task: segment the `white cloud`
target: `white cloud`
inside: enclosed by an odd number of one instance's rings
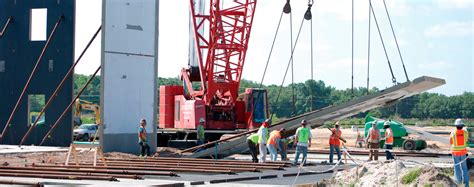
[[[323,14],[331,14],[336,15],[337,18],[346,21],[352,21],[352,0],[341,0],[337,1],[331,0],[320,0],[315,3],[316,11],[317,13],[320,12]],[[407,16],[413,8],[409,6],[406,0],[388,0],[386,2],[389,13],[394,16]],[[354,8],[354,17],[355,21],[364,21],[368,20],[368,2],[355,1]],[[372,1],[372,5],[377,16],[385,15],[385,9],[383,3],[380,1]]]
[[[444,9],[464,9],[468,8],[473,9],[474,3],[474,1],[470,0],[438,0],[437,3],[439,8]]]
[[[424,31],[425,36],[430,37],[441,37],[450,36],[459,37],[472,35],[474,31],[474,21],[460,22],[454,21],[456,22],[450,22],[442,24],[438,24],[429,28]]]
[[[438,70],[445,70],[453,67],[453,65],[452,64],[442,60],[438,61],[437,61],[429,63],[421,63],[417,65],[417,68],[421,69]]]

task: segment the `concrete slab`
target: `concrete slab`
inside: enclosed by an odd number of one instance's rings
[[[405,98],[418,94],[425,91],[445,84],[445,80],[426,76],[422,76],[411,81],[399,84],[369,95],[357,98],[342,104],[335,106],[331,106],[294,117],[274,125],[273,127],[269,128],[270,131],[276,129],[284,128],[289,132],[294,131],[300,126],[299,124],[302,119],[307,120],[312,128],[321,126],[325,121],[332,120],[336,120],[352,116],[361,112],[365,112],[378,107],[390,105]],[[247,136],[242,136],[231,140],[219,143],[217,147],[213,147],[185,156],[194,158],[214,156],[216,155],[220,158],[226,157],[247,150],[246,140]]]
[[[18,145],[0,145],[0,154],[5,154],[24,153],[31,153],[36,152],[34,153],[41,152],[67,152],[69,148],[65,147],[61,147],[43,146],[23,146],[19,147]]]

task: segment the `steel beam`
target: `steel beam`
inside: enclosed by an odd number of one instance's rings
[[[231,174],[235,174],[235,171],[231,170],[219,169],[210,169],[188,168],[161,168],[153,167],[131,166],[126,166],[128,167],[120,166],[103,166],[81,165],[70,165],[66,166],[62,165],[46,164],[37,164],[39,165],[35,165],[35,167],[52,167],[73,168],[86,168],[107,169],[118,169],[146,171],[163,171],[176,172],[197,173],[210,173]]]

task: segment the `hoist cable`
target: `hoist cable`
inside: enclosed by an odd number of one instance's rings
[[[263,82],[266,75],[267,70],[270,60],[273,50],[276,39],[278,34],[282,19],[283,13],[282,11],[279,20],[274,36],[273,40],[267,60],[262,77],[260,83],[259,87],[260,89],[263,85]]]
[[[289,68],[291,64],[291,60],[293,59],[293,55],[296,48],[297,44],[302,28],[304,21],[307,18],[311,19],[310,11],[311,9],[311,4],[307,5],[309,6],[307,11],[301,22],[296,39],[294,45],[293,49],[292,50],[291,55],[286,68],[284,76],[279,89],[275,103],[278,103],[281,93]],[[271,114],[270,119],[272,119],[275,112],[274,110]],[[308,12],[309,10],[309,14],[308,16]]]
[[[369,12],[368,18],[369,16],[368,31],[368,50],[367,67],[367,96],[369,93],[369,85],[370,69],[370,50],[371,28],[371,12],[370,8],[371,0],[369,0]]]
[[[313,65],[313,19],[311,19],[310,26],[310,37],[311,43],[310,41],[311,51],[311,78],[312,82],[314,82]],[[311,96],[310,98],[311,104],[310,103],[311,108],[311,112],[312,111],[314,110],[313,105],[313,89],[310,85],[310,92]]]
[[[351,35],[351,43],[352,47],[351,48],[352,51],[351,56],[352,54],[351,61],[351,93],[353,98],[354,96],[354,0],[352,0],[352,21],[351,28],[352,26]]]
[[[395,33],[390,16],[386,5],[385,0],[383,0],[384,5],[385,9],[390,25],[392,32],[397,48],[402,65],[406,78],[407,81],[410,81],[408,77],[408,76],[404,62],[402,56],[397,39]]]
[[[282,12],[281,13],[277,26],[272,43],[270,50],[263,73],[259,86],[259,89],[261,89],[263,85],[264,78],[265,78],[268,67],[272,54],[274,47],[275,42],[278,34],[282,19],[283,15],[283,13],[289,9],[289,11],[291,11],[291,7],[289,7],[289,0],[287,0],[287,4],[285,4],[285,6]],[[257,101],[261,99],[262,95],[261,92],[258,92],[257,95],[257,100],[254,100],[252,103],[252,112],[250,117],[248,118],[251,119],[252,119],[255,111],[255,107],[254,107]]]
[[[296,114],[296,108],[295,104],[296,100],[295,95],[294,78],[294,60],[292,57],[291,62],[291,80],[292,98],[292,113],[293,115]],[[292,12],[290,12],[290,54],[292,53],[291,49],[293,49],[293,37],[292,26],[293,28],[292,19]]]
[[[373,16],[374,16],[374,20],[376,24],[380,39],[384,50],[387,61],[390,71],[392,78],[392,83],[396,84],[396,79],[393,72],[389,58],[387,52],[383,39],[376,17],[373,7],[371,2],[369,2],[369,7],[372,12]]]

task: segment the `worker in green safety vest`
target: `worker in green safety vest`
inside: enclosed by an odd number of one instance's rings
[[[258,149],[258,144],[259,134],[255,133],[247,137],[247,143],[252,157],[252,161],[255,163],[258,163],[258,157],[257,159]]]
[[[299,157],[302,152],[303,155],[303,159],[302,157],[303,164],[306,164],[307,152],[309,146],[310,148],[311,144],[311,140],[312,136],[310,130],[311,129],[307,127],[307,123],[306,120],[302,120],[301,123],[301,127],[300,127],[296,130],[294,143],[295,141],[296,145],[295,159],[293,163],[296,165],[298,162]]]
[[[205,129],[204,131],[205,120],[204,118],[200,118],[198,127],[197,128],[197,145],[200,145],[204,144],[205,140]]]

